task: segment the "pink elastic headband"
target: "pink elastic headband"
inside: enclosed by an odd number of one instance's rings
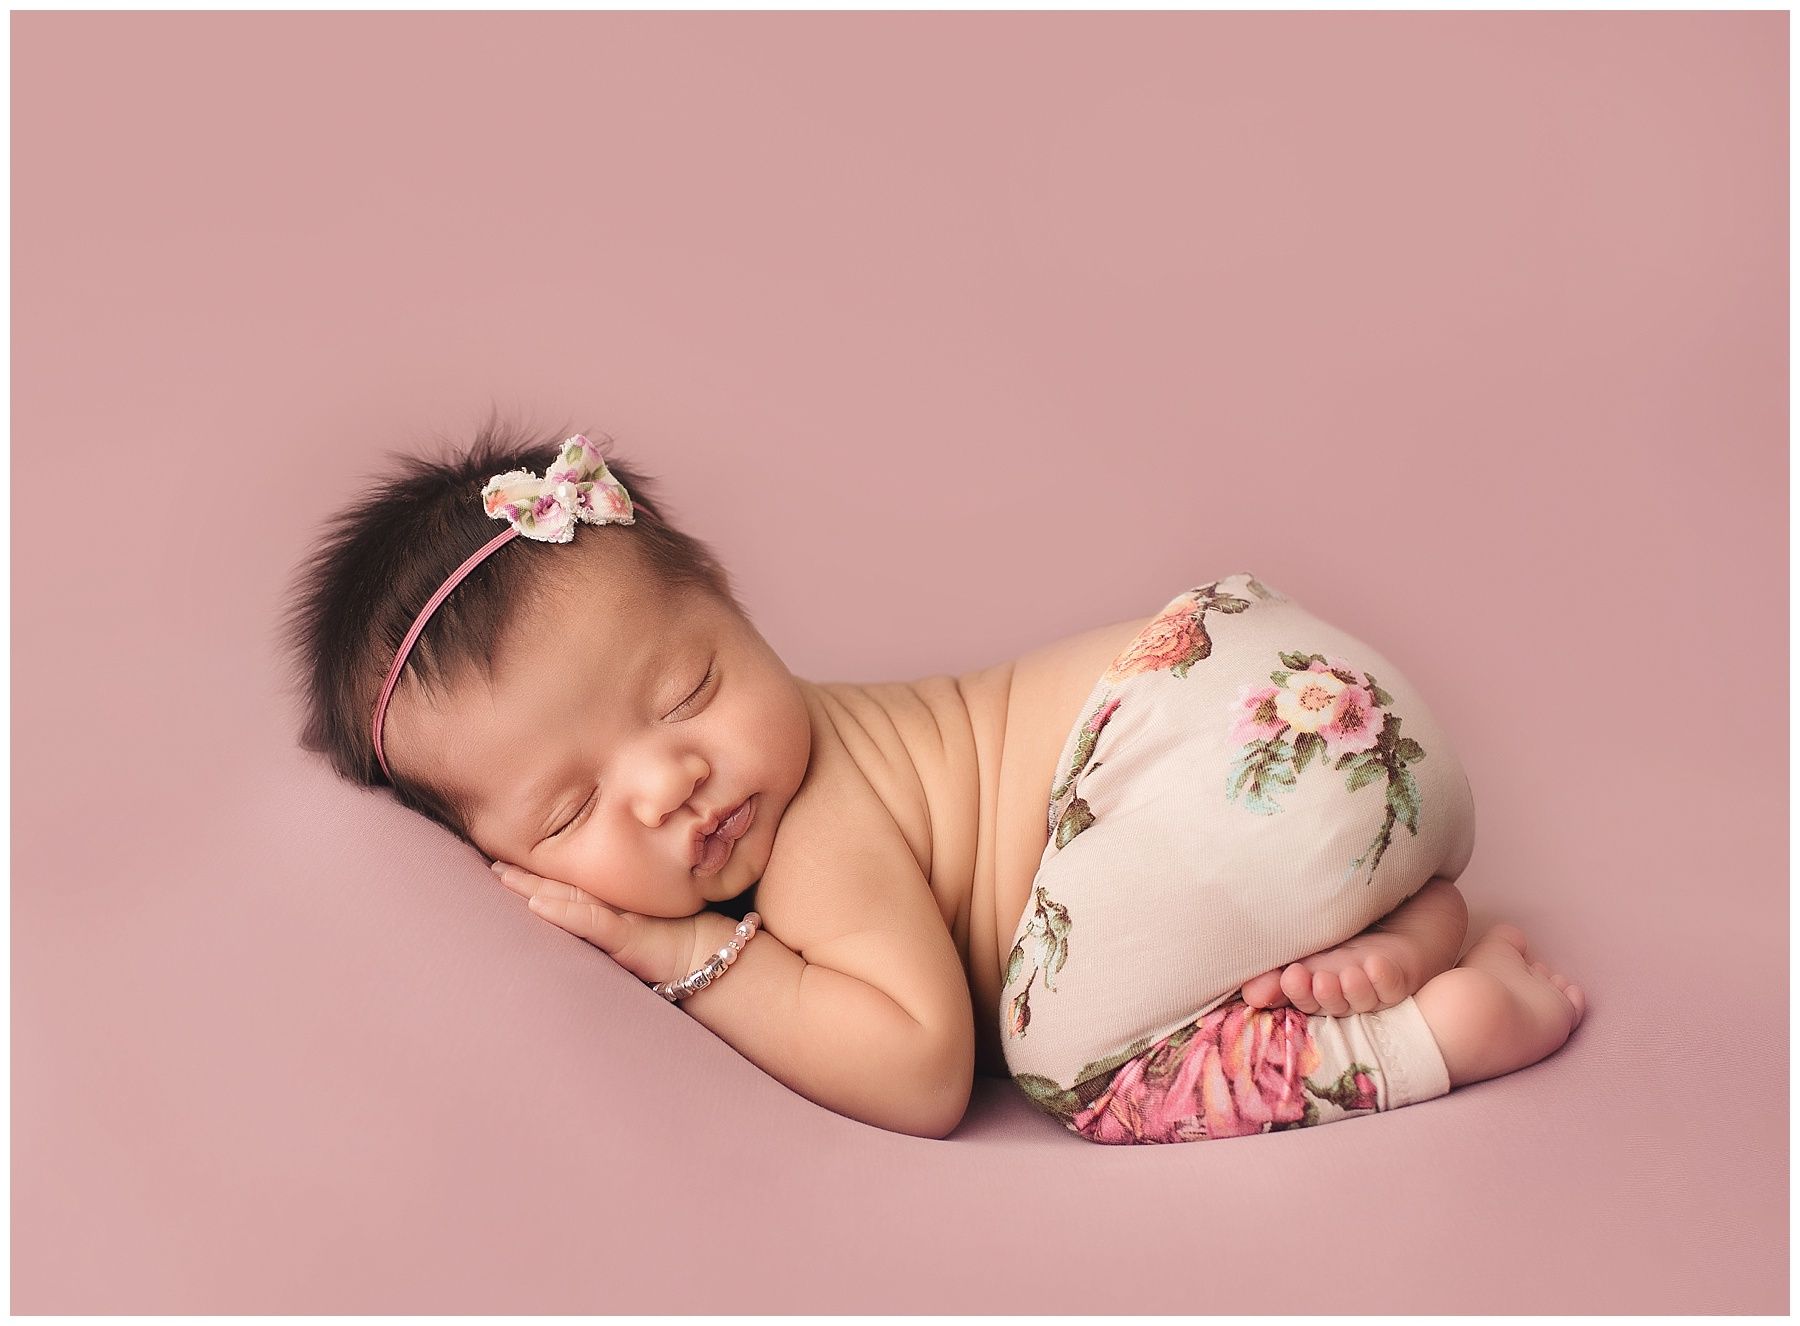
[[[514,470],[495,476],[480,490],[485,512],[493,518],[507,521],[510,526],[468,557],[435,592],[416,617],[394,657],[373,712],[372,737],[377,760],[391,784],[394,779],[383,752],[382,729],[386,709],[409,653],[434,611],[452,591],[482,560],[519,534],[542,542],[565,543],[573,538],[576,524],[635,523],[631,496],[607,468],[598,448],[583,435],[575,435],[564,442],[542,478],[527,470]]]

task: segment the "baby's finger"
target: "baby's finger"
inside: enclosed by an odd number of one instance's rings
[[[596,898],[575,886],[541,877],[531,876],[529,885],[525,890],[526,896],[530,897],[551,899],[573,903],[598,902]]]
[[[554,891],[542,890],[530,899],[531,910],[565,930],[612,954],[624,946],[629,936],[628,924],[621,915],[577,889],[557,884]]]
[[[578,887],[496,861],[491,869],[507,888],[528,899],[532,912],[618,958],[629,942],[632,931],[629,915],[612,909]]]
[[[529,873],[501,861],[497,860],[490,864],[490,871],[510,891],[529,897],[532,890],[525,882],[530,877]]]
[[[491,868],[497,877],[510,891],[528,899],[536,895],[543,894],[572,901],[591,900],[591,896],[574,886],[537,875],[518,867],[496,863]]]

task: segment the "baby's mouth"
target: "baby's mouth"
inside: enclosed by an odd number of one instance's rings
[[[734,843],[747,832],[756,814],[756,796],[752,795],[731,812],[713,832],[703,837],[698,845],[693,873],[702,877],[709,876],[721,869],[733,850]]]

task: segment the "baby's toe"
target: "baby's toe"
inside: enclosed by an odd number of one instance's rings
[[[1378,954],[1370,957],[1364,961],[1363,968],[1381,1002],[1381,1007],[1391,1007],[1399,1003],[1410,993],[1405,972],[1396,961],[1385,955]]]
[[[1322,1012],[1333,1017],[1347,1016],[1352,1010],[1345,997],[1337,973],[1321,972],[1313,974],[1313,995]]]
[[[1338,974],[1343,995],[1352,1011],[1358,1013],[1375,1011],[1380,1001],[1375,989],[1361,965],[1353,965],[1344,969]]]
[[[1275,969],[1246,981],[1241,990],[1241,997],[1247,1005],[1257,1008],[1271,1008],[1285,1005],[1288,1001],[1281,985],[1282,969]]]
[[[1313,976],[1303,962],[1292,963],[1283,971],[1280,982],[1281,988],[1293,1006],[1308,1015],[1320,1013],[1320,1006],[1313,994]]]

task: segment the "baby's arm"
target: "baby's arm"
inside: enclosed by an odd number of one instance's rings
[[[857,780],[818,778],[809,788],[804,824],[790,811],[782,827],[794,835],[771,858],[757,889],[757,909],[780,933],[758,932],[722,977],[681,1005],[753,1062],[794,1090],[833,1111],[894,1131],[941,1139],[958,1126],[971,1098],[975,1058],[975,1026],[970,990],[956,945],[918,861],[890,820],[871,815],[872,794]],[[735,922],[717,913],[701,912],[696,963],[725,942]]]
[[[830,1109],[892,1131],[941,1139],[959,1124],[971,1097],[976,1051],[971,997],[954,944],[914,858],[903,851],[899,857],[841,842],[834,847],[842,877],[794,892],[792,872],[778,885],[766,875],[759,886],[759,901],[786,918],[787,944],[763,925],[712,984],[680,1001],[681,1007],[786,1086]],[[672,919],[618,911],[573,886],[510,867],[499,875],[508,888],[533,900],[533,910],[570,933],[600,948],[644,981],[679,980],[729,943],[738,923],[712,910]]]
[[[914,915],[888,916],[877,926],[818,947],[806,958],[764,928],[747,943],[734,964],[707,988],[681,1002],[682,1007],[753,1062],[798,1093],[831,1110],[892,1131],[933,1138],[946,1137],[962,1119],[971,1097],[975,1055],[972,1004],[953,942],[921,885],[935,934],[925,930]],[[700,913],[696,964],[730,940],[736,922],[711,911]],[[871,891],[847,878],[842,888],[863,897]]]
[[[1436,876],[1389,914],[1342,944],[1255,977],[1241,988],[1244,1001],[1252,1007],[1277,1007],[1290,1004],[1306,1013],[1339,1016],[1390,1008],[1421,989],[1426,982],[1455,965],[1467,930],[1467,905],[1452,881]]]

